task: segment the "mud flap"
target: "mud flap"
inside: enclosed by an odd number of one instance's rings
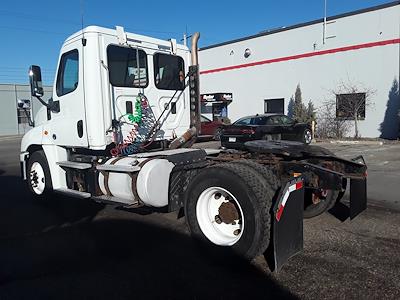
[[[350,178],[350,202],[349,204],[341,202],[340,197],[333,207],[329,212],[331,214],[342,222],[346,221],[348,218],[353,219],[356,217],[367,208],[367,179],[365,178],[360,179],[356,178]]]
[[[268,251],[267,261],[271,270],[276,272],[279,271],[288,259],[303,250],[303,221],[304,199],[303,177],[297,177],[286,184],[285,188],[281,191],[273,208],[272,221],[272,243],[269,248]]]
[[[350,179],[350,208],[349,213],[350,219],[354,219],[357,215],[364,211],[367,207],[367,180],[365,179]]]

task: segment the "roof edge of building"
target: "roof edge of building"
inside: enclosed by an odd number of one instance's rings
[[[199,51],[201,51],[226,45],[235,43],[255,38],[263,36],[270,35],[290,30],[312,25],[324,22],[323,18],[315,20],[297,24],[285,27],[286,26],[268,31],[236,39],[231,40],[224,42],[211,45],[200,48]],[[346,17],[365,13],[382,9],[395,6],[400,4],[400,0],[394,1],[382,4],[375,6],[344,13],[332,16],[326,18],[327,21],[330,21]]]

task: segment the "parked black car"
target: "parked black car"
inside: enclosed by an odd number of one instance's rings
[[[248,141],[264,139],[267,140],[285,140],[300,141],[306,144],[311,144],[312,136],[311,126],[306,123],[300,123],[291,119],[288,116],[280,114],[264,114],[262,115],[247,116],[238,120],[231,125],[224,126],[221,135],[221,146],[228,148],[235,148],[240,149],[244,147],[244,143]]]

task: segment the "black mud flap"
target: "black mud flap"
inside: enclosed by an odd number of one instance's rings
[[[303,177],[297,177],[288,182],[283,190],[282,189],[273,208],[272,218],[272,242],[267,252],[268,256],[266,257],[270,268],[273,271],[279,271],[288,259],[303,250],[303,221],[304,199]]]
[[[350,219],[354,219],[357,216],[367,208],[367,180],[365,179],[350,179],[350,208],[349,213]]]
[[[328,212],[338,219],[343,222],[350,218],[351,220],[358,216],[362,212],[367,208],[367,179],[365,178],[360,179],[356,178],[352,178],[350,181],[350,201],[349,205],[341,202],[340,199],[337,201],[333,208]]]

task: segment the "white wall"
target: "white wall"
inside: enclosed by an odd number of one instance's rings
[[[33,111],[33,115],[35,116],[37,112],[42,105],[37,99],[31,97],[29,85],[15,84],[0,84],[0,102],[1,106],[0,113],[0,136],[5,135],[14,135],[23,134],[31,128],[26,124],[18,124],[17,109],[17,99],[31,99],[31,107]],[[43,86],[45,93],[43,99],[47,101],[51,97],[52,93],[52,88],[48,86]]]
[[[400,5],[331,20],[327,26],[327,37],[334,36],[322,44],[323,23],[314,24],[202,50],[198,53],[201,72],[201,93],[226,92],[233,92],[233,101],[229,106],[229,117],[234,120],[245,115],[264,112],[264,99],[273,98],[285,98],[285,112],[290,98],[294,94],[297,84],[300,82],[304,103],[311,99],[317,108],[331,96],[330,90],[335,90],[341,81],[356,83],[369,89],[376,90],[372,100],[375,104],[367,109],[365,120],[360,122],[360,134],[365,137],[376,137],[380,135],[379,126],[384,117],[389,92],[395,79],[399,80],[399,69]],[[215,69],[304,54],[309,53],[314,56],[232,69],[216,72],[207,72]],[[340,48],[384,41],[397,40],[390,44],[345,51],[337,51]],[[244,58],[244,52],[247,47],[252,51],[250,57]],[[333,50],[337,52],[320,55],[322,51]]]

